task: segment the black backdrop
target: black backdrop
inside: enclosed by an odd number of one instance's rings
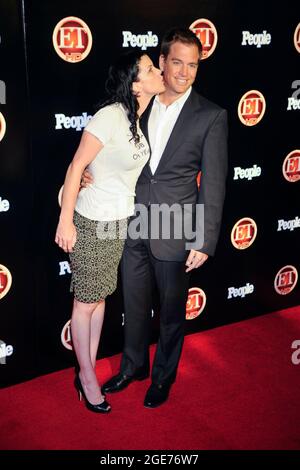
[[[159,1],[113,0],[106,2],[92,0],[76,1],[0,0],[0,79],[6,86],[6,93],[0,95],[0,111],[6,122],[6,132],[0,143],[0,199],[9,201],[9,210],[0,210],[0,383],[4,386],[71,365],[74,357],[60,336],[67,338],[68,330],[62,330],[70,318],[72,298],[69,292],[70,274],[66,269],[67,257],[53,242],[59,212],[58,193],[63,183],[65,172],[80,139],[81,132],[71,128],[56,129],[56,114],[63,114],[68,117],[94,114],[95,105],[103,95],[103,87],[109,64],[123,49],[123,31],[146,35],[149,30],[160,39],[165,30],[175,25],[189,26],[198,18],[206,18],[215,25],[218,35],[217,46],[212,55],[201,62],[196,87],[202,94],[229,111],[230,137],[229,141],[230,165],[222,229],[216,256],[191,276],[191,288],[198,287],[205,293],[206,304],[201,314],[186,322],[188,333],[234,322],[298,304],[300,299],[299,282],[287,295],[281,295],[274,288],[276,273],[285,266],[292,266],[295,274],[300,267],[299,241],[299,183],[287,181],[281,170],[286,155],[299,148],[299,109],[287,110],[288,99],[299,87],[299,51],[294,42],[294,34],[300,19],[295,2],[285,2],[285,9],[274,6],[273,2],[241,2],[214,0],[171,0]],[[58,22],[69,16],[80,17],[89,27],[93,40],[91,51],[85,59],[75,64],[61,59],[53,47],[52,34]],[[122,350],[123,310],[120,279],[119,289],[107,300],[107,310],[99,357],[111,355]],[[245,126],[238,117],[238,105],[242,96],[249,90],[260,90],[266,101],[266,111],[261,121],[255,126]],[[238,249],[231,243],[231,231],[236,222],[246,217],[253,219],[257,227],[257,237],[248,249]],[[253,44],[242,45],[243,31],[258,34],[264,31],[271,35],[271,42],[260,47]],[[261,175],[250,179],[234,179],[235,167],[250,168],[255,165],[261,168]],[[230,287],[241,288],[248,284],[253,287],[247,295],[228,298]],[[278,220],[295,221],[295,230],[278,230]],[[6,295],[1,296],[7,277],[5,268],[12,274],[12,284]],[[146,51],[157,63],[159,48],[149,47]],[[154,305],[153,342],[156,338],[158,310]],[[196,296],[191,295],[187,311],[193,306],[197,312]]]

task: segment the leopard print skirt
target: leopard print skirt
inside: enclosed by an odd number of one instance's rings
[[[72,275],[70,291],[74,293],[74,297],[79,301],[86,303],[93,303],[104,299],[115,291],[117,286],[118,268],[123,251],[127,228],[128,219],[122,219],[117,221],[107,222],[100,222],[88,219],[74,211],[74,222],[77,232],[77,240],[73,251],[70,256]]]

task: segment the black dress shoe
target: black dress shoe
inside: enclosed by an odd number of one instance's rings
[[[115,376],[114,376],[109,380],[102,386],[102,391],[105,393],[111,393],[118,392],[126,388],[129,384],[135,380],[137,380],[141,381],[147,378],[149,375],[148,373],[138,374],[136,374],[132,376],[128,376],[124,374],[120,373]]]
[[[148,408],[155,408],[159,406],[165,402],[168,398],[170,389],[170,385],[154,384],[152,383],[147,392],[145,398],[144,402],[144,406]]]

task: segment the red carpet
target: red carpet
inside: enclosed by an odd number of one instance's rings
[[[91,414],[78,400],[72,385],[73,370],[69,369],[38,378],[28,382],[0,390],[1,428],[0,449],[127,449],[162,450],[191,449],[300,449],[300,365],[294,365],[291,361],[291,343],[300,338],[300,306],[282,311],[186,337],[185,345],[177,382],[173,388],[168,402],[159,408],[152,410],[143,408],[143,398],[150,381],[135,382],[122,392],[108,397],[114,410],[108,415]],[[120,357],[115,357],[97,362],[98,376],[103,381],[117,370]]]

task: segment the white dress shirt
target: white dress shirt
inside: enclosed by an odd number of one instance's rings
[[[152,150],[150,162],[150,167],[153,175],[155,173],[172,131],[182,109],[191,92],[191,86],[179,99],[178,99],[168,106],[160,102],[159,96],[156,96],[154,100],[148,123],[148,129],[150,145]]]

